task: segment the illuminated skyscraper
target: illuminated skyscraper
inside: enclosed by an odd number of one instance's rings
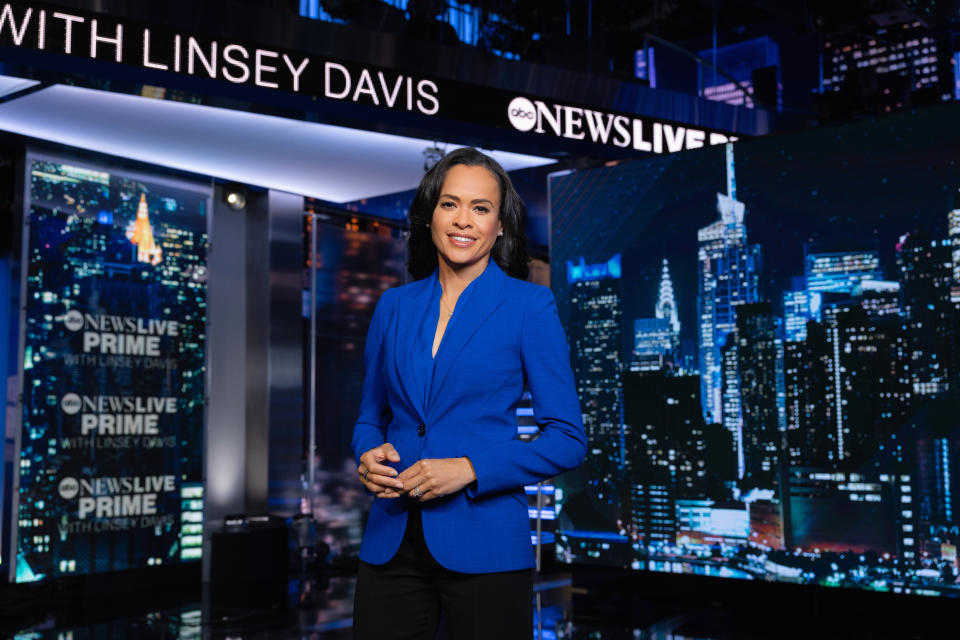
[[[879,319],[888,316],[897,316],[901,314],[900,303],[900,284],[895,281],[863,281],[860,286],[854,289],[852,293],[859,302],[862,307],[872,319]]]
[[[621,272],[620,253],[606,262],[588,265],[582,257],[578,265],[567,261],[567,276],[570,287],[570,321],[569,332],[572,349],[572,365],[576,380],[586,434],[592,448],[587,459],[593,478],[599,484],[598,497],[610,503],[616,502],[615,479],[624,462],[624,434],[622,429],[621,342],[621,322],[622,312],[620,278]]]
[[[649,546],[675,545],[677,528],[675,495],[669,482],[665,480],[637,480],[631,482],[628,504],[628,516],[626,524],[630,538]]]
[[[960,432],[957,428],[958,393],[953,388],[948,393],[926,400],[922,409],[912,414],[908,423],[909,434],[908,439],[913,445],[913,458],[908,466],[914,474],[914,487],[912,507],[918,517],[919,545],[918,553],[927,558],[942,558],[955,565],[958,526],[960,526]]]
[[[637,371],[658,370],[664,367],[666,358],[675,351],[674,333],[667,318],[639,318],[634,321],[634,349],[630,367],[630,371]]]
[[[747,243],[747,230],[744,222],[745,204],[737,200],[733,145],[726,144],[727,194],[717,193],[718,220],[698,231],[699,250],[698,321],[699,363],[701,379],[701,397],[705,419],[709,423],[722,421],[721,349],[727,334],[736,329],[736,306],[759,301],[759,277],[761,266],[761,247]]]
[[[826,467],[837,463],[835,404],[836,387],[833,382],[833,350],[825,328],[821,323],[809,322],[807,326],[807,336],[803,342],[786,342],[785,347],[785,363],[787,422],[787,434],[791,466],[819,466]]]
[[[827,304],[823,310],[823,323],[811,322],[807,325],[808,336],[803,342],[785,342],[786,427],[791,465],[842,469],[863,468],[889,469],[900,461],[895,434],[903,425],[911,407],[910,362],[907,339],[900,316],[895,313],[877,314],[863,305],[863,298],[855,297]]]
[[[705,447],[702,418],[698,394],[698,380],[696,376],[671,376],[664,370],[650,371],[631,371],[624,374],[624,419],[628,426],[626,470],[627,483],[622,518],[624,527],[632,540],[647,546],[674,545],[676,538],[676,497],[703,498],[706,494]]]
[[[900,318],[892,315],[873,319],[862,306],[853,302],[835,307],[835,312],[829,316],[828,328],[834,359],[832,371],[833,385],[838,394],[835,407],[837,422],[836,458],[842,467],[864,469],[871,467],[891,470],[891,448],[897,432],[903,425],[910,408],[909,356]]]
[[[707,497],[704,426],[699,401],[699,381],[697,376],[672,375],[666,370],[629,372],[624,374],[624,421],[630,427],[627,438],[627,462],[632,480],[655,481],[669,484],[678,497],[694,499]]]
[[[655,318],[639,318],[634,321],[634,351],[629,370],[637,371],[646,370],[655,370],[663,368],[668,358],[673,358],[678,355],[680,326],[672,281],[670,276],[668,263],[665,258],[662,263],[661,279],[655,311]]]
[[[784,341],[784,369],[786,440],[787,449],[785,453],[786,459],[791,466],[799,461],[801,453],[797,440],[802,423],[801,416],[801,401],[803,377],[802,372],[802,359],[803,341],[788,341]]]
[[[835,470],[806,467],[790,468],[788,476],[788,496],[791,514],[790,536],[792,545],[806,551],[866,552],[887,553],[898,556],[908,565],[916,561],[916,510],[912,503],[911,476],[907,474],[883,474],[875,472],[839,472]]]
[[[661,279],[655,313],[656,318],[661,319],[668,320],[673,333],[674,351],[679,344],[680,324],[678,317],[677,303],[675,298],[673,285],[669,270],[668,260],[665,257],[662,262],[662,266]]]
[[[934,89],[949,96],[949,87],[952,74],[948,39],[930,32],[921,21],[911,23],[889,24],[877,28],[876,37],[866,39],[858,32],[833,36],[824,41],[821,66],[822,88],[823,93],[840,91],[849,86],[848,78],[856,73],[862,75],[867,69],[873,75],[880,105],[886,111],[892,111],[905,105],[904,99],[913,91],[926,88]]]
[[[945,414],[935,417],[932,424],[925,424],[918,428],[916,469],[918,490],[917,499],[920,519],[935,526],[946,527],[956,527],[960,522],[960,438],[953,428],[951,418]]]
[[[149,210],[146,200],[145,193],[141,193],[140,200],[138,205],[136,217],[127,231],[127,237],[137,248],[137,261],[157,265],[162,261],[162,249],[155,243],[153,231],[149,218]]]
[[[827,455],[833,466],[840,466],[849,456],[849,444],[847,440],[850,430],[850,412],[843,410],[850,390],[844,387],[845,380],[843,375],[845,334],[846,315],[852,311],[853,303],[848,301],[828,305],[823,312],[827,338],[828,366],[828,375],[826,397],[827,404],[831,407],[831,422],[822,424],[823,430],[831,432],[831,448]]]
[[[777,355],[774,317],[769,303],[755,303],[741,306],[737,309],[737,361],[741,403],[742,425],[743,477],[756,486],[768,489],[776,488],[779,481],[779,464],[781,460],[781,436],[777,403]]]
[[[793,278],[793,285],[791,290],[783,292],[782,300],[783,306],[785,340],[790,341],[803,341],[806,336],[806,325],[808,321],[819,319],[819,314],[822,297],[820,293],[809,291],[806,287],[804,278]]]
[[[840,292],[849,293],[866,281],[879,280],[883,278],[880,268],[879,252],[875,250],[832,252],[807,252],[808,247],[805,247],[804,263],[805,267],[806,289],[810,292]]]
[[[953,281],[951,289],[951,302],[957,303],[960,302],[960,206],[957,202],[960,198],[956,193],[960,193],[960,189],[958,189],[954,196],[955,205],[948,214],[948,232],[952,247]],[[960,61],[958,61],[957,73],[960,74]]]
[[[921,231],[903,235],[896,246],[901,288],[901,302],[910,341],[911,364],[910,368],[914,395],[934,395],[944,391],[949,387],[951,377],[957,373],[958,348],[957,331],[957,311],[951,300],[951,284],[953,280],[953,254],[950,242],[931,239],[927,233]]]
[[[960,242],[956,241],[960,238],[960,206],[955,206],[948,214],[948,233],[952,242],[953,250],[952,254],[953,264],[953,277],[955,282],[960,282]]]
[[[740,382],[737,337],[736,332],[727,334],[721,353],[722,387],[722,425],[731,435],[734,454],[736,459],[737,479],[743,478],[744,472],[743,441],[743,423]]]

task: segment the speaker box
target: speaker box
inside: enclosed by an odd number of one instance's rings
[[[211,604],[218,608],[251,608],[260,610],[285,607],[289,576],[289,535],[285,522],[278,519],[266,519],[260,522],[247,522],[239,526],[228,526],[224,531],[213,533],[211,540],[211,573],[210,590]]]

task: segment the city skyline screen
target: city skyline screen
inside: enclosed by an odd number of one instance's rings
[[[553,175],[549,182],[551,205],[551,282],[567,334],[589,445],[584,467],[558,479],[558,559],[646,570],[931,595],[957,596],[960,474],[960,186],[958,108],[951,106],[826,129],[743,141],[734,144]]]
[[[206,359],[207,215],[211,195],[209,186],[134,174],[87,162],[27,154],[24,317],[22,373],[22,423],[18,439],[18,488],[15,514],[17,582],[200,560],[202,546],[204,406]]]

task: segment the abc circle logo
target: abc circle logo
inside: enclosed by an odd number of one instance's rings
[[[75,415],[81,408],[81,397],[75,393],[66,393],[61,400],[61,407],[63,412],[69,415]]]
[[[521,97],[516,97],[508,104],[508,115],[510,122],[517,130],[526,131],[533,129],[536,124],[536,109],[533,103],[528,99]]]
[[[83,316],[78,310],[71,310],[63,316],[63,322],[68,331],[75,332],[79,330],[83,327]]]
[[[59,482],[58,489],[59,493],[63,499],[70,500],[76,497],[79,492],[79,483],[74,477],[65,477]]]

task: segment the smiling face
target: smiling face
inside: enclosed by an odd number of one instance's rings
[[[499,217],[501,198],[499,182],[489,170],[480,166],[454,165],[447,171],[430,225],[432,240],[437,249],[440,263],[471,279],[481,274],[488,264],[490,253],[502,227]]]

